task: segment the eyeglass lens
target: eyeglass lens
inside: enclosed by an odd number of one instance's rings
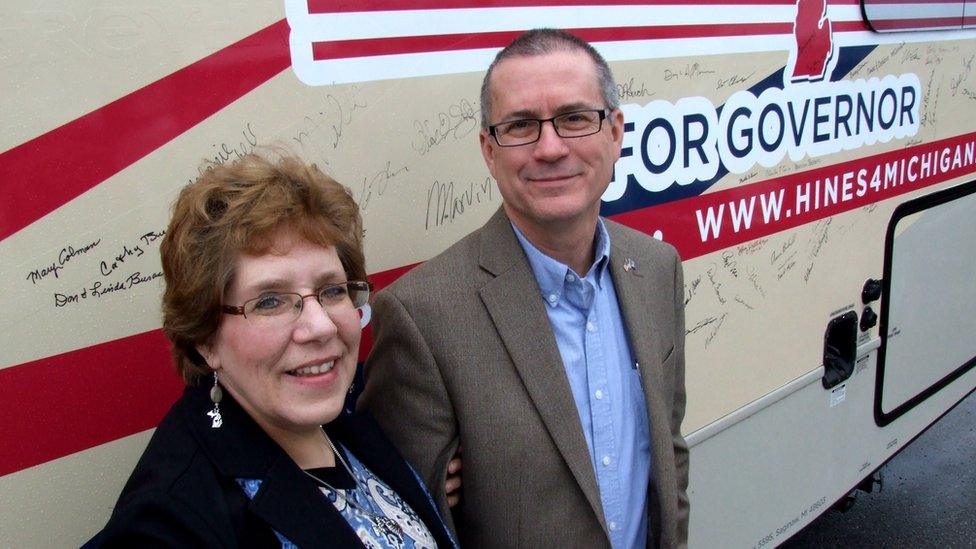
[[[320,305],[330,313],[336,313],[355,310],[361,308],[368,302],[369,288],[367,283],[358,281],[352,281],[344,283],[326,285],[313,294],[304,295],[288,292],[272,293],[263,295],[248,301],[243,305],[245,317],[280,317],[293,318],[298,317],[303,309],[305,298],[314,297],[319,301]]]

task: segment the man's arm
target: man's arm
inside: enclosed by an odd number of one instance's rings
[[[459,443],[454,411],[437,364],[427,342],[407,308],[391,291],[381,291],[374,298],[372,319],[374,343],[365,366],[366,387],[358,402],[358,408],[370,412],[407,460],[415,467],[428,486],[448,526],[454,530],[445,489],[449,461],[454,456]]]
[[[680,258],[675,256],[674,292],[675,346],[675,384],[671,426],[674,449],[678,492],[677,497],[677,540],[680,546],[687,546],[689,514],[690,507],[687,492],[689,468],[689,453],[687,444],[681,433],[681,425],[684,417],[686,402],[685,379],[685,329],[683,272]]]

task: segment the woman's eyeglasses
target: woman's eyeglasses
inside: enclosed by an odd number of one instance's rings
[[[222,305],[222,311],[227,314],[241,315],[248,319],[271,318],[288,321],[297,319],[301,315],[306,297],[314,297],[329,314],[355,311],[362,308],[369,302],[370,284],[365,281],[350,281],[325,285],[314,293],[305,295],[289,292],[278,292],[266,293],[249,300],[240,306]]]

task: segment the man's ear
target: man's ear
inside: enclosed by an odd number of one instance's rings
[[[488,134],[488,130],[483,128],[479,134],[479,138],[482,154],[489,172],[490,172],[494,178],[494,160],[496,149],[494,139]]]
[[[622,145],[624,130],[624,116],[622,111],[619,107],[611,111],[608,117],[608,121],[610,125],[611,132],[611,136],[615,145],[614,148],[616,155],[614,162],[619,159],[620,150]]]

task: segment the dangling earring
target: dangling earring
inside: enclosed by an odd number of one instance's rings
[[[216,371],[213,372],[214,384],[210,391],[210,398],[214,406],[206,415],[212,418],[211,428],[214,429],[220,428],[222,424],[222,418],[219,405],[222,399],[222,390],[218,383],[218,375]]]
[[[371,308],[369,304],[367,304],[360,308],[360,321],[361,329],[364,329],[370,321],[371,317]]]

